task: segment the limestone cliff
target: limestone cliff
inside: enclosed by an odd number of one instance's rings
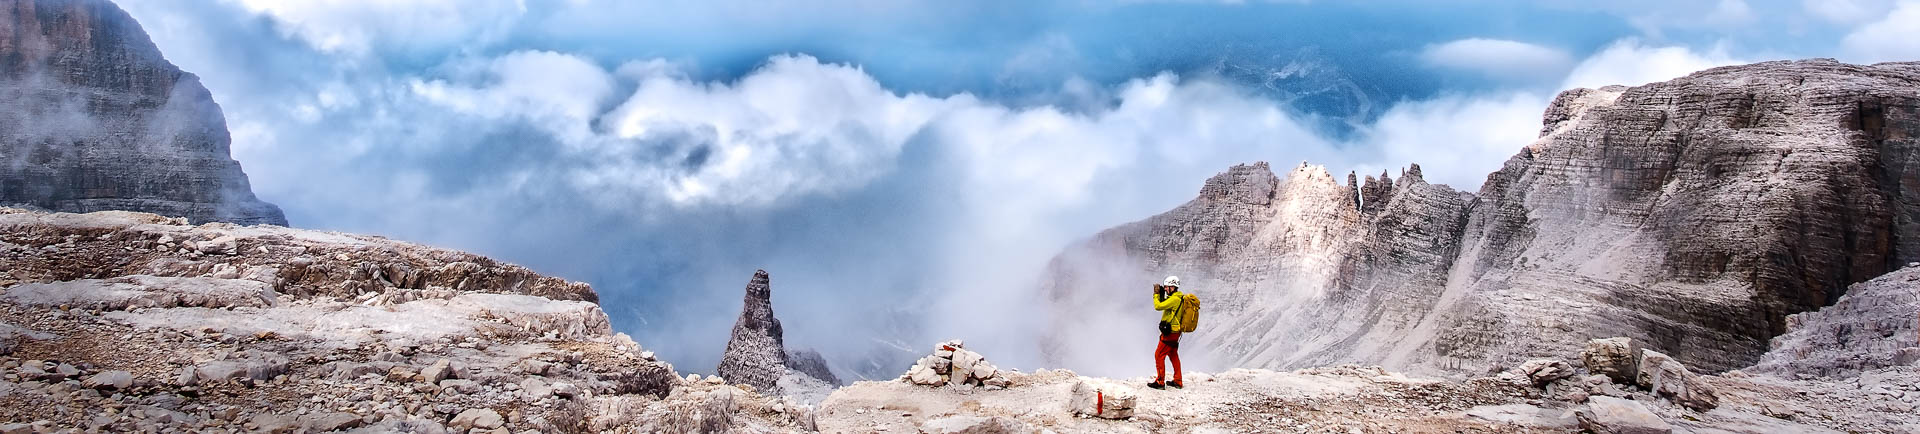
[[[1626,335],[1702,369],[1716,371],[1751,365],[1786,326],[1786,316],[1831,304],[1846,288],[1920,256],[1920,172],[1920,64],[1848,65],[1824,59],[1715,68],[1661,84],[1565,91],[1544,114],[1542,136],[1490,176],[1477,195],[1422,181],[1419,167],[1339,184],[1323,169],[1304,165],[1278,180],[1263,164],[1236,167],[1208,181],[1198,198],[1169,212],[1103,232],[1057,256],[1043,290],[1057,307],[1046,350],[1056,360],[1099,356],[1127,326],[1116,312],[1141,311],[1149,283],[1164,274],[1181,274],[1191,290],[1213,301],[1197,338],[1202,360],[1217,366],[1299,367],[1341,362],[1381,363],[1394,368],[1492,373],[1531,358],[1570,356],[1587,339]]]
[[[240,165],[229,156],[230,137],[221,111],[197,77],[170,64],[130,16],[106,0],[0,1],[0,204],[21,204],[58,211],[133,210],[187,218],[194,222],[222,221],[246,224],[288,224],[280,209],[256,198]]]
[[[1890,367],[1920,365],[1920,266],[1911,266],[1850,287],[1837,303],[1817,311],[1796,314],[1788,317],[1788,332],[1773,339],[1772,348],[1751,371],[1778,374],[1785,376],[1849,377]]]

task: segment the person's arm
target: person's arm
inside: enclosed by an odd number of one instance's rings
[[[1180,300],[1178,297],[1167,296],[1162,299],[1162,297],[1156,297],[1157,300],[1154,303],[1155,310],[1165,311],[1174,309],[1179,306]]]

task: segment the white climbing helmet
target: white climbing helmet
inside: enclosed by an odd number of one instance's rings
[[[1169,275],[1171,276],[1167,276],[1163,282],[1162,286],[1175,287],[1180,287],[1180,279],[1176,276]]]

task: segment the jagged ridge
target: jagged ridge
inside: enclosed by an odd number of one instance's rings
[[[1137,288],[1158,274],[1181,274],[1218,308],[1197,337],[1215,366],[1296,367],[1355,361],[1419,370],[1494,372],[1534,357],[1568,357],[1589,337],[1629,336],[1696,366],[1715,371],[1750,365],[1766,350],[1766,340],[1784,330],[1785,316],[1830,304],[1848,284],[1871,278],[1919,255],[1916,219],[1920,217],[1920,126],[1919,65],[1905,62],[1864,66],[1814,60],[1715,68],[1661,84],[1565,91],[1543,115],[1542,137],[1490,175],[1477,196],[1425,183],[1415,165],[1396,180],[1385,174],[1339,185],[1321,168],[1303,165],[1277,181],[1264,164],[1238,166],[1208,181],[1198,199],[1166,213],[1102,232],[1056,257],[1044,290],[1058,307],[1047,350],[1057,363],[1068,357],[1107,358],[1112,337],[1087,336],[1083,330],[1126,330],[1112,312],[1137,311],[1139,302],[1113,293]]]

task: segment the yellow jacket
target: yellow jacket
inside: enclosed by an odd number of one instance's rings
[[[1161,321],[1166,322],[1174,326],[1175,330],[1179,328],[1179,317],[1178,313],[1183,298],[1183,294],[1176,290],[1165,297],[1165,299],[1159,299],[1159,295],[1154,295],[1154,300],[1153,305],[1155,310],[1162,311],[1162,316]]]

